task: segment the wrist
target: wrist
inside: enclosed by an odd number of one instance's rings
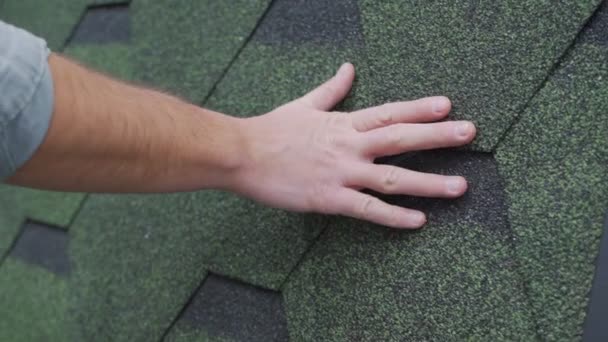
[[[242,194],[247,181],[251,176],[251,170],[254,163],[253,158],[254,154],[252,150],[255,148],[256,140],[251,118],[238,118],[228,116],[227,125],[229,128],[230,134],[228,138],[228,142],[224,149],[225,155],[223,158],[221,175],[218,178],[217,189]]]
[[[194,160],[193,176],[195,180],[194,190],[203,189],[214,189],[230,191],[236,191],[247,166],[248,162],[248,147],[250,139],[247,128],[246,119],[238,118],[199,108],[196,119],[194,142],[188,142],[189,148],[185,149],[188,155],[184,158],[188,160]]]

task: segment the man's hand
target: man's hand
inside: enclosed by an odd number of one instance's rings
[[[422,212],[388,204],[358,190],[369,189],[388,194],[451,198],[461,196],[467,189],[466,180],[458,176],[445,176],[416,172],[392,166],[373,164],[374,158],[406,152],[464,145],[474,138],[476,131],[472,123],[464,121],[430,123],[444,118],[450,110],[451,104],[446,97],[431,97],[409,102],[392,103],[347,114],[329,111],[350,92],[354,76],[354,66],[345,64],[332,79],[303,97],[278,108],[271,113],[241,121],[241,127],[247,143],[244,163],[229,189],[272,206],[298,211],[345,215],[397,228],[419,228],[427,221]]]

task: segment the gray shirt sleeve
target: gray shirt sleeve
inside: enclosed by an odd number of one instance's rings
[[[53,110],[53,84],[48,59],[50,52],[45,41],[23,30],[0,21],[0,182],[13,174],[20,167],[30,159],[42,142],[48,130]]]

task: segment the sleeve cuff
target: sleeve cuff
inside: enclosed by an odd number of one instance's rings
[[[3,93],[0,97],[0,105],[4,105],[4,113],[0,113],[0,182],[11,176],[30,159],[42,143],[49,128],[53,110],[54,99],[53,82],[48,59],[50,52],[44,41],[24,31],[29,36],[21,37],[21,41],[11,47],[11,42],[9,41],[9,55],[4,57],[5,69],[4,79],[0,76],[0,87]]]

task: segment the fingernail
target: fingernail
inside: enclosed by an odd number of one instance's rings
[[[456,130],[456,134],[460,137],[464,138],[469,136],[472,130],[472,126],[471,123],[465,122],[467,123],[461,123],[457,125]]]
[[[453,194],[457,194],[461,192],[462,188],[462,182],[460,178],[452,178],[447,181],[447,189],[449,193]]]
[[[443,97],[439,97],[434,100],[432,109],[435,113],[439,113],[444,112],[449,105],[449,101],[447,98]]]
[[[337,74],[339,74],[343,72],[343,70],[344,72],[346,68],[348,63],[345,63],[341,65],[337,72]]]
[[[414,214],[412,217],[413,224],[417,227],[419,227],[423,226],[426,222],[426,216],[422,213],[418,213],[420,214]]]

